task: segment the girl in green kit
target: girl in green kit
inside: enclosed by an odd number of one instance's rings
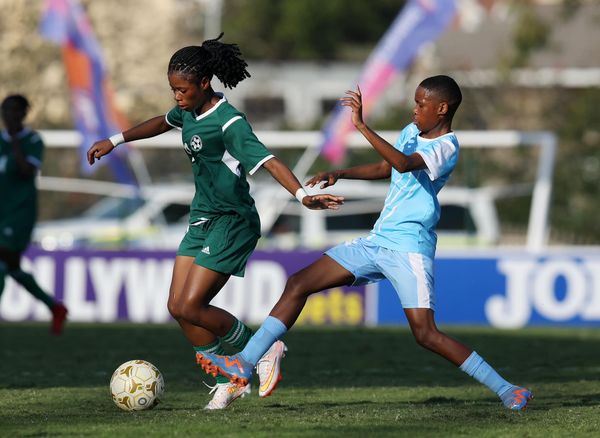
[[[28,100],[23,95],[10,95],[4,99],[1,105],[1,114],[5,129],[0,134],[0,296],[5,286],[5,278],[8,274],[35,297],[47,305],[52,314],[51,332],[57,335],[62,332],[67,313],[66,307],[42,290],[31,274],[24,272],[20,265],[21,255],[29,246],[37,215],[37,189],[35,183],[35,178],[42,163],[44,145],[39,135],[23,124],[29,108]]]
[[[191,164],[195,182],[195,195],[190,207],[189,228],[178,249],[174,267],[168,303],[168,308],[197,352],[225,353],[220,343],[226,342],[239,349],[243,348],[252,334],[251,330],[227,311],[210,305],[211,301],[222,288],[231,275],[243,276],[246,264],[260,236],[260,221],[253,199],[250,195],[246,176],[264,168],[286,189],[306,207],[312,209],[337,209],[343,198],[325,194],[308,196],[289,168],[272,154],[256,137],[244,114],[231,105],[222,93],[215,92],[210,83],[214,75],[227,87],[232,88],[250,75],[237,45],[221,43],[218,39],[205,41],[201,46],[184,47],[173,54],[168,67],[168,80],[174,95],[176,105],[166,114],[152,118],[124,132],[95,143],[88,151],[89,164],[111,152],[119,143],[153,137],[175,128],[181,130],[184,150]],[[215,394],[206,409],[223,409],[238,397],[249,393],[249,385],[240,388],[221,377],[214,388]]]

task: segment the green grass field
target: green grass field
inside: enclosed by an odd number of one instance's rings
[[[201,410],[209,397],[202,380],[210,381],[195,364],[192,351],[175,325],[69,325],[64,335],[57,338],[48,335],[46,324],[0,324],[0,437],[81,436],[283,437],[294,436],[319,437],[363,437],[400,436],[549,437],[600,436],[600,329],[530,329],[515,331],[501,331],[483,328],[446,328],[446,332],[472,346],[509,380],[533,389],[536,396],[526,413],[520,415],[505,410],[495,395],[440,358],[419,348],[405,328],[358,328],[293,329],[286,337],[290,352],[284,362],[284,379],[271,397],[260,399],[254,389],[252,396],[237,401],[225,411],[209,412]],[[139,357],[155,364],[164,374],[166,391],[161,404],[154,410],[132,413],[121,411],[113,403],[108,393],[108,383],[113,370],[123,362]]]

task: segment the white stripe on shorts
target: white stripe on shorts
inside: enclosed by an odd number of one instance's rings
[[[418,307],[431,308],[430,297],[430,289],[427,280],[423,263],[423,255],[416,253],[408,253],[409,262],[415,276],[417,288],[417,303]]]

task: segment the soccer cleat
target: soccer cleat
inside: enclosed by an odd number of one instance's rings
[[[520,412],[526,409],[529,401],[534,398],[532,392],[526,389],[516,386],[514,386],[500,396],[504,406],[511,410]]]
[[[287,351],[287,348],[283,342],[278,340],[268,350],[257,363],[256,368],[260,383],[259,390],[259,397],[267,397],[275,390],[279,382],[282,378],[280,364],[282,359]]]
[[[231,356],[225,356],[202,352],[196,352],[196,358],[197,362],[206,373],[214,376],[221,375],[227,377],[231,382],[240,387],[244,387],[248,385],[253,373],[253,365],[244,361],[238,354]]]
[[[52,315],[51,329],[51,333],[55,335],[61,335],[67,315],[68,311],[66,307],[61,303],[55,303],[51,309]]]
[[[214,394],[213,398],[209,402],[204,408],[207,410],[217,410],[224,409],[229,406],[232,402],[238,398],[242,398],[251,393],[251,389],[250,384],[242,387],[236,385],[230,382],[225,383],[218,383],[213,387],[208,386],[212,389],[208,394]]]

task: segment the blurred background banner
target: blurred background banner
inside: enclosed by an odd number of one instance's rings
[[[360,80],[368,124],[391,144],[397,139],[399,129],[411,120],[415,87],[426,77],[445,73],[458,80],[464,98],[453,124],[461,145],[461,157],[448,185],[440,192],[441,220],[437,227],[439,257],[436,261],[437,318],[446,324],[477,324],[511,328],[527,325],[600,325],[600,205],[597,198],[600,181],[600,44],[600,3],[596,0],[478,0],[349,2],[345,0],[130,0],[24,1],[0,0],[0,52],[6,61],[0,68],[1,94],[24,93],[32,103],[27,124],[40,132],[46,146],[39,186],[39,219],[25,264],[34,270],[49,290],[69,300],[75,320],[109,321],[113,318],[137,321],[171,321],[163,302],[169,287],[173,255],[187,228],[194,187],[188,161],[182,151],[180,131],[172,131],[115,151],[127,154],[116,163],[132,170],[140,186],[120,184],[108,165],[82,178],[81,155],[96,139],[114,134],[124,126],[113,105],[107,78],[108,67],[118,106],[133,125],[164,113],[173,103],[165,72],[172,53],[183,46],[197,44],[223,30],[226,42],[239,43],[253,78],[226,92],[228,100],[248,117],[259,139],[303,179],[333,166],[325,158],[342,159],[347,168],[382,159],[351,125],[349,110],[337,111],[323,132],[328,117],[340,97]],[[378,217],[389,188],[389,181],[341,180],[327,191],[347,197],[344,207],[336,211],[308,211],[262,171],[248,178],[263,227],[258,250],[245,279],[231,279],[232,292],[223,293],[232,311],[259,323],[285,284],[285,277],[311,261],[302,256],[367,234]],[[334,290],[315,295],[308,304],[305,323],[392,324],[405,322],[398,298],[388,282],[361,290]],[[24,300],[30,299],[10,280],[0,302],[0,319],[15,321],[48,318],[47,310]],[[153,180],[141,178],[135,159],[141,155]],[[133,310],[122,303],[137,300],[147,303]],[[330,143],[322,150],[325,134]]]
[[[419,50],[426,44],[438,38],[450,24],[456,13],[456,0],[409,0],[375,48],[369,57],[360,75],[359,84],[363,98],[363,114],[366,116],[378,97],[386,88],[394,76],[399,72],[409,67]],[[347,134],[351,131],[352,125],[349,113],[338,103],[334,109],[332,115],[324,129],[324,142],[322,146],[322,154],[333,163],[340,163],[345,156],[345,146]],[[355,85],[349,84],[349,88],[354,89]]]
[[[174,261],[174,251],[150,251],[146,250],[116,251],[77,250],[73,251],[48,251],[30,250],[24,262],[28,269],[34,272],[43,287],[66,304],[69,308],[69,320],[83,322],[111,322],[122,321],[162,323],[172,321],[167,308],[168,293]],[[290,275],[314,261],[321,255],[321,251],[256,251],[248,264],[244,278],[232,276],[220,293],[210,303],[225,309],[248,323],[257,324],[261,323],[279,298]],[[299,324],[321,325],[326,324],[361,325],[367,321],[367,312],[366,286],[333,288],[310,298],[298,321]],[[0,306],[0,321],[44,320],[48,318],[47,309],[28,294],[23,292],[15,282],[9,279]]]
[[[436,320],[441,324],[482,325],[508,329],[542,325],[565,326],[600,326],[600,254],[595,250],[545,251],[539,254],[497,249],[481,252],[441,252],[434,262],[436,294]],[[30,249],[23,262],[46,289],[70,306],[70,321],[89,322],[107,322],[126,321],[144,323],[163,323],[172,321],[166,305],[174,259],[174,250],[160,250],[96,251],[92,250],[46,251]],[[321,251],[268,251],[256,250],[251,257],[244,278],[232,277],[212,302],[251,324],[260,324],[280,297],[289,276],[321,256]],[[297,324],[314,325],[377,325],[406,324],[404,312],[394,289],[387,280],[373,285],[335,288],[310,296]],[[49,316],[45,306],[20,289],[12,279],[8,279],[0,306],[0,320],[11,321],[46,320]]]
[[[106,69],[101,49],[94,35],[91,23],[77,0],[46,0],[40,30],[44,37],[62,46],[62,53],[70,94],[73,120],[82,137],[82,141],[79,149],[81,170],[85,174],[91,173],[92,169],[87,162],[86,152],[94,142],[124,130],[127,126],[127,122],[114,105],[113,94],[106,73]],[[112,154],[104,158],[100,163],[108,163],[118,183],[135,184],[136,179],[126,163],[127,145],[120,145],[117,154]]]

